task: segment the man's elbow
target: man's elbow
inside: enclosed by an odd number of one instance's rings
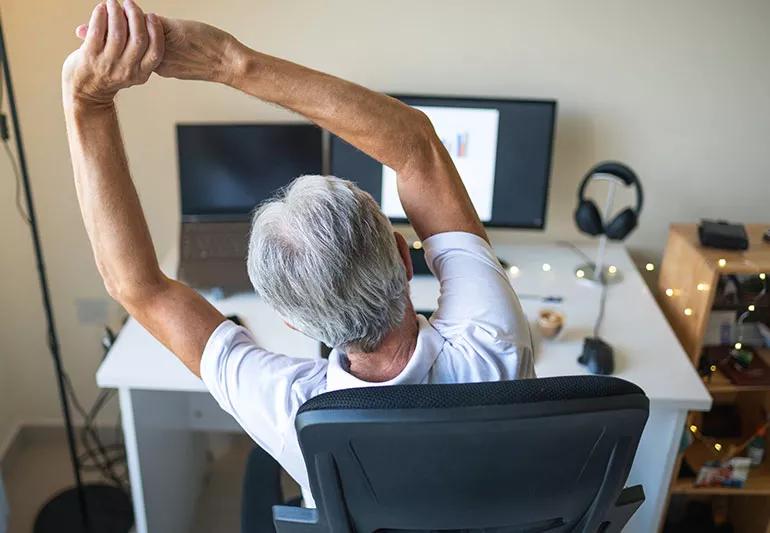
[[[418,109],[410,108],[411,112],[409,130],[411,134],[408,138],[407,157],[401,173],[407,176],[429,172],[439,162],[443,160],[444,147],[427,115]]]
[[[104,284],[109,296],[129,311],[142,307],[146,303],[150,301],[163,291],[168,284],[169,280],[160,271],[158,274],[140,279],[117,279],[104,276]]]
[[[427,115],[423,111],[409,106],[410,114],[409,118],[410,122],[409,130],[412,134],[411,137],[414,144],[429,145],[439,140],[432,123]]]

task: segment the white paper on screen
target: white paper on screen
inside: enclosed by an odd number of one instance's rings
[[[442,142],[447,149],[459,173],[480,218],[484,222],[491,220],[496,159],[499,115],[498,109],[487,109],[421,106],[414,106],[428,116]],[[396,183],[396,173],[389,167],[383,165],[381,203],[384,213],[391,218],[407,218],[399,200]]]

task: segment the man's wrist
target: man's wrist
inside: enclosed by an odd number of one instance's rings
[[[226,67],[220,82],[237,89],[243,90],[244,81],[253,71],[256,65],[255,52],[233,38],[232,42],[228,44],[226,52]]]
[[[80,115],[84,115],[96,113],[101,113],[114,110],[114,99],[95,99],[65,90],[63,96],[63,105],[66,112]]]

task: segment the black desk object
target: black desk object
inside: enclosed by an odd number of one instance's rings
[[[748,238],[744,224],[734,224],[723,221],[719,221],[703,220],[698,227],[698,234],[701,245],[713,248],[733,250],[744,250],[748,249]]]

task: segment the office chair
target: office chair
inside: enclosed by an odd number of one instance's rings
[[[410,385],[348,389],[325,393],[307,401],[298,411],[296,425],[317,509],[273,507],[273,517],[278,533],[336,533],[497,532],[619,532],[645,499],[641,485],[623,489],[648,415],[649,401],[641,389],[621,379],[597,376],[579,376],[468,384]]]

